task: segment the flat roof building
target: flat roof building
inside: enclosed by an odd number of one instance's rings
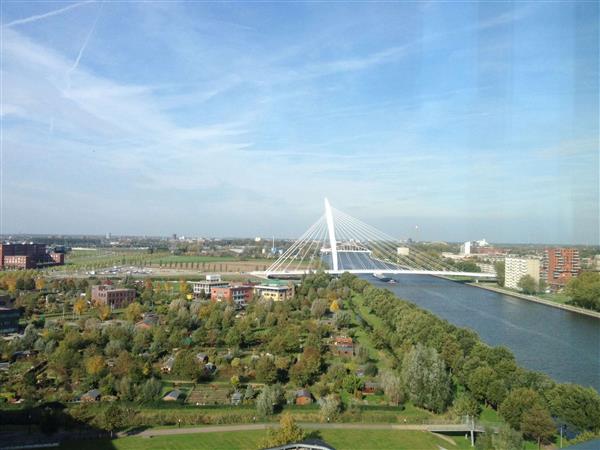
[[[221,276],[216,274],[210,274],[206,276],[206,280],[197,281],[193,281],[189,282],[192,286],[193,293],[195,297],[200,297],[204,295],[207,298],[211,297],[212,288],[221,287],[228,287],[229,283],[221,280]]]
[[[540,261],[537,259],[531,258],[509,257],[505,257],[505,286],[514,289],[519,289],[518,285],[521,278],[529,274],[539,286],[540,278]]]
[[[541,277],[552,290],[557,290],[565,286],[570,280],[578,275],[581,269],[579,251],[573,248],[546,248],[544,252],[541,269]]]
[[[292,298],[294,294],[294,285],[291,283],[287,284],[271,283],[254,286],[254,294],[261,298],[276,301],[284,301]]]
[[[122,308],[127,306],[135,300],[136,293],[135,289],[123,288],[117,288],[111,285],[97,285],[92,287],[92,302],[98,305],[108,305],[111,309],[118,308]]]
[[[60,265],[64,264],[64,253],[55,251],[47,252],[45,244],[27,243],[4,243],[0,245],[0,269],[32,269],[56,265]]]
[[[252,300],[254,285],[236,285],[238,286],[216,287],[211,288],[211,301],[215,301],[219,302],[224,301],[232,302],[239,306],[244,306]]]

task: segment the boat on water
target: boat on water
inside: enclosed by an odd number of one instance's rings
[[[373,273],[373,275],[374,277],[383,282],[385,282],[389,283],[393,281],[394,282],[396,281],[391,278],[386,276],[382,273],[378,272]]]

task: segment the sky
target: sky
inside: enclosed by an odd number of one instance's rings
[[[2,159],[0,233],[113,234],[211,236],[298,236],[323,213],[324,196],[337,208],[399,238],[457,241],[486,237],[490,242],[575,243],[599,244],[599,232],[599,7],[597,1],[561,2],[184,2],[94,1],[72,2],[4,0],[0,5]]]

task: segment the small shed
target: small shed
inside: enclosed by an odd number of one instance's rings
[[[171,372],[174,365],[175,360],[174,356],[169,356],[165,361],[161,367],[161,371],[164,373],[169,373]]]
[[[235,391],[231,396],[231,404],[236,406],[240,404],[242,404],[241,403],[243,399],[243,395],[241,392],[237,391]]]
[[[80,396],[80,401],[85,402],[95,402],[100,400],[101,395],[99,390],[97,389],[92,389]]]
[[[304,405],[311,404],[312,402],[312,396],[310,392],[308,390],[304,389],[299,389],[301,390],[296,391],[295,399],[295,403],[298,405]]]
[[[177,401],[181,395],[182,393],[180,390],[176,389],[174,389],[165,395],[162,400],[165,401]]]
[[[364,383],[364,386],[362,392],[365,394],[374,394],[377,390],[381,389],[380,384],[376,382],[368,381]]]
[[[206,364],[209,360],[209,358],[207,354],[200,352],[201,353],[197,353],[196,357],[199,362],[202,363]]]

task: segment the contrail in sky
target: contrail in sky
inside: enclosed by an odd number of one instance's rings
[[[75,61],[72,67],[69,69],[68,74],[69,76],[78,66],[86,47],[87,47],[89,40],[91,36],[95,30],[101,11],[103,5],[103,1],[98,9],[98,13],[90,30],[87,35]]]
[[[20,19],[15,20],[6,24],[2,25],[2,28],[6,28],[18,25],[26,24],[64,13],[69,10],[85,5],[89,3],[94,3],[96,0],[90,0],[86,1],[72,4],[60,9],[48,12],[43,14],[31,16],[26,18]]]

